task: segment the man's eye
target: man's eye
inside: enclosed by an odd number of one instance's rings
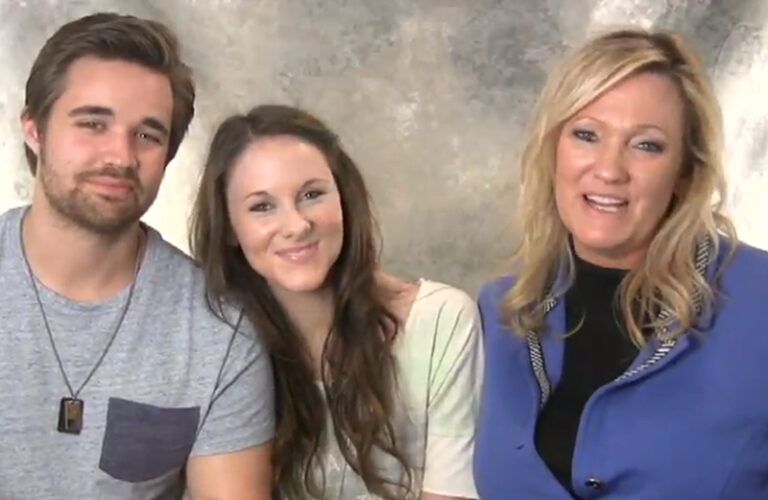
[[[85,128],[90,130],[99,131],[103,130],[106,128],[103,122],[95,120],[86,120],[84,121],[77,122],[77,125],[82,128]]]
[[[156,135],[144,132],[141,132],[137,134],[140,140],[147,142],[150,142],[158,144],[162,144],[162,139]]]

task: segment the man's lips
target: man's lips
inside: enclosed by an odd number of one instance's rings
[[[111,176],[93,176],[86,179],[85,181],[94,187],[99,191],[114,196],[127,195],[135,190],[135,183],[128,179],[122,178],[118,178]]]

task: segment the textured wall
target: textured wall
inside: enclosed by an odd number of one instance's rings
[[[31,181],[23,159],[18,119],[23,100],[23,87],[31,62],[46,37],[62,22],[95,10],[114,10],[155,18],[177,29],[197,78],[199,98],[191,133],[167,173],[159,198],[146,218],[172,241],[186,249],[186,220],[202,159],[212,130],[222,117],[261,102],[275,101],[300,105],[318,114],[336,128],[364,171],[374,197],[385,239],[384,256],[389,269],[406,275],[432,277],[475,291],[480,282],[499,269],[516,236],[508,224],[515,210],[516,171],[513,162],[531,106],[552,60],[596,29],[617,23],[674,28],[687,33],[705,56],[724,106],[729,151],[727,163],[731,194],[730,209],[744,240],[768,249],[768,164],[768,2],[757,0],[183,0],[144,1],[0,0],[0,210],[29,200]]]

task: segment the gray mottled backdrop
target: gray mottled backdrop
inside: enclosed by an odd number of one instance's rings
[[[499,270],[516,238],[508,223],[514,217],[517,177],[514,160],[534,99],[553,60],[594,31],[615,24],[636,24],[677,29],[688,35],[703,54],[724,108],[727,136],[731,211],[743,240],[768,249],[768,33],[768,2],[761,0],[199,0],[116,1],[0,0],[0,210],[29,200],[31,180],[23,161],[18,119],[23,100],[23,87],[31,62],[46,37],[61,23],[96,10],[114,10],[159,19],[177,30],[197,79],[199,100],[190,134],[168,171],[159,197],[146,219],[176,244],[186,249],[186,221],[208,139],[220,118],[258,103],[277,102],[301,105],[318,114],[337,130],[363,170],[374,197],[384,236],[384,258],[390,270],[406,275],[436,278],[475,292],[480,282]]]

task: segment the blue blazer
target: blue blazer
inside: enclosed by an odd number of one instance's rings
[[[598,389],[587,402],[581,417],[572,465],[573,487],[579,498],[698,500],[726,499],[731,500],[768,499],[768,253],[742,244],[721,277],[715,313],[700,334],[685,334],[664,356],[649,364],[649,358],[658,357],[659,343],[655,340],[642,349],[626,375]],[[489,283],[481,290],[479,304],[484,326],[486,363],[483,394],[474,462],[476,484],[482,500],[571,499],[538,454],[533,441],[542,392],[534,374],[528,343],[503,324],[499,304],[514,282],[508,277]],[[565,307],[562,300],[547,314],[548,332],[540,340],[546,376],[553,389],[560,381],[564,349]]]

